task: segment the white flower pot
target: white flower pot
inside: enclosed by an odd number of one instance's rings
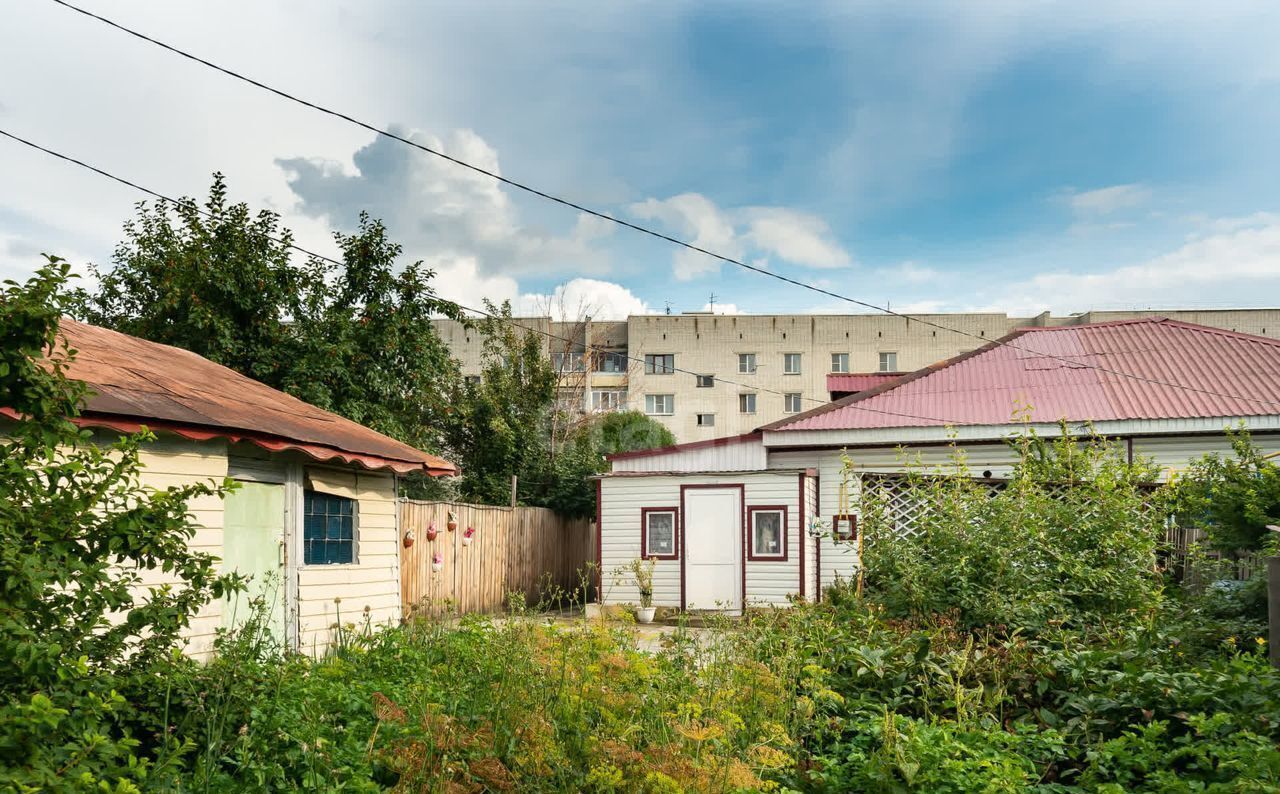
[[[464,536],[462,539],[462,545],[467,546],[471,545],[474,537]]]
[[[431,566],[433,572],[440,572],[443,567],[443,563],[435,563],[433,562]]]
[[[635,616],[638,623],[643,624],[649,624],[653,622],[656,611],[656,607],[651,606],[649,607],[637,607],[635,610]]]

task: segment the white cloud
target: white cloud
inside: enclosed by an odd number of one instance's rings
[[[573,321],[588,317],[598,320],[622,320],[630,315],[653,313],[649,306],[625,287],[619,284],[594,279],[578,278],[556,287],[551,295],[539,294],[527,294],[520,296],[516,312],[527,315],[548,316],[561,321]]]
[[[877,269],[876,274],[882,279],[916,285],[932,282],[944,277],[943,273],[933,268],[928,267],[911,260],[907,260],[894,267]]]
[[[1233,218],[1225,227],[1234,229],[1191,241],[1170,252],[1136,264],[1094,273],[1046,272],[995,291],[985,308],[1029,315],[1047,309],[1059,312],[1079,311],[1094,308],[1162,308],[1273,304],[1280,293],[1280,219],[1263,213],[1252,222]]]
[[[750,207],[738,209],[723,209],[701,194],[687,193],[664,199],[651,198],[631,205],[629,209],[639,219],[657,222],[688,238],[693,245],[741,261],[747,251],[774,255],[785,262],[813,268],[834,268],[849,265],[852,257],[833,238],[828,224],[817,216],[783,207]],[[710,256],[686,249],[678,249],[673,256],[673,271],[678,280],[688,280],[719,272],[720,261]],[[750,264],[765,268],[768,259],[755,257]]]
[[[1134,183],[1117,185],[1086,191],[1067,190],[1065,194],[1066,201],[1074,214],[1092,216],[1105,215],[1143,205],[1151,199],[1151,190],[1142,185]]]
[[[775,254],[786,261],[815,268],[836,268],[851,264],[851,257],[832,237],[830,228],[826,222],[817,216],[788,209],[773,207],[758,207],[744,210],[748,225],[747,238],[759,248]]]
[[[278,159],[298,200],[296,211],[309,217],[322,218],[337,228],[349,228],[362,210],[385,222],[393,238],[404,243],[406,255],[412,259],[462,258],[472,260],[478,273],[485,275],[559,271],[598,272],[607,266],[608,255],[594,244],[612,233],[613,223],[580,214],[571,229],[559,234],[526,222],[504,186],[492,178],[413,149],[389,138],[379,137],[354,152],[351,168],[331,161],[303,158]],[[424,132],[397,130],[398,134],[494,173],[502,173],[498,153],[488,142],[471,130],[459,129],[442,138]]]

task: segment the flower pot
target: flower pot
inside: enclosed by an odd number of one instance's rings
[[[468,527],[462,535],[462,544],[465,546],[470,545],[474,537],[475,531],[474,527]]]
[[[447,525],[448,532],[454,532],[457,528],[458,524],[456,515],[451,510],[448,514]]]
[[[653,622],[656,611],[656,607],[651,606],[647,607],[637,607],[635,610],[635,616],[638,623],[643,624],[649,624]]]
[[[410,548],[414,544],[415,536],[412,529],[407,529],[404,534],[402,540],[404,548]]]
[[[462,545],[469,546],[472,542],[473,538],[465,534],[462,538]]]
[[[433,572],[440,572],[443,568],[443,562],[433,562],[431,566]]]
[[[428,528],[426,533],[426,537],[429,542],[435,540],[438,535],[438,530],[433,522],[431,523]]]

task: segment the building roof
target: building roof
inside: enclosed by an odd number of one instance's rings
[[[59,330],[77,355],[66,371],[70,377],[87,382],[94,392],[78,421],[81,425],[111,428],[131,433],[144,425],[156,431],[168,431],[196,440],[219,438],[248,442],[272,451],[296,450],[322,461],[340,461],[373,469],[391,469],[398,472],[423,471],[433,475],[456,474],[455,465],[267,386],[191,352],[63,318]]]
[[[858,392],[873,388],[882,384],[900,377],[907,373],[899,372],[877,372],[875,373],[834,373],[826,375],[826,387],[828,392]]]
[[[1020,329],[988,345],[763,428],[772,431],[841,430],[952,425],[996,425],[1035,422],[1210,418],[1280,415],[1280,341],[1158,317],[1083,325]]]

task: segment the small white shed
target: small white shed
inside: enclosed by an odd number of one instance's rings
[[[1265,452],[1280,454],[1280,340],[1156,318],[1074,326],[1022,329],[984,347],[767,426],[752,434],[611,456],[611,472],[599,478],[597,530],[603,604],[637,603],[638,593],[628,577],[613,573],[639,556],[656,557],[654,604],[661,607],[738,611],[749,606],[786,605],[791,594],[817,600],[836,579],[856,573],[857,502],[862,488],[893,489],[913,461],[934,466],[950,460],[952,444],[962,448],[972,477],[995,481],[1007,476],[1015,459],[1006,439],[1030,428],[1046,439],[1061,434],[1060,419],[1072,433],[1095,432],[1125,445],[1130,457],[1150,457],[1166,478],[1206,452],[1231,453],[1226,429],[1244,423]]]

